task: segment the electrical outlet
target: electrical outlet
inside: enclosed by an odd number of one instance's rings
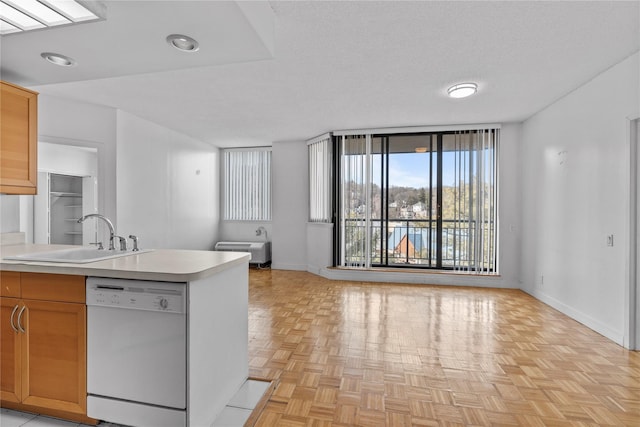
[[[540,287],[544,287],[544,275],[541,275],[540,278],[539,285]]]
[[[607,246],[612,247],[614,246],[614,235],[607,235]]]

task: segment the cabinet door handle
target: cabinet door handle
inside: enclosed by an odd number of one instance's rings
[[[24,328],[22,327],[21,322],[22,316],[26,308],[26,306],[23,306],[20,311],[18,315],[17,324],[17,326],[20,331],[20,332],[24,333],[26,332]]]
[[[15,305],[15,306],[12,311],[10,319],[10,323],[12,328],[15,332],[19,332],[18,328],[14,325],[14,320],[13,322],[14,316],[19,307],[19,305]]]

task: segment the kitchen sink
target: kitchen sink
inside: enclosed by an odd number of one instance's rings
[[[24,261],[49,262],[68,263],[87,263],[126,256],[137,255],[151,250],[140,250],[136,251],[128,250],[124,251],[118,250],[110,250],[98,249],[90,247],[75,248],[18,255],[14,256],[5,257],[4,260]]]

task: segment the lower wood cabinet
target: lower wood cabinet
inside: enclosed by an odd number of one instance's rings
[[[0,300],[0,331],[1,335],[0,352],[1,357],[0,362],[0,399],[4,405],[5,402],[19,403],[21,399],[21,335],[15,331],[11,325],[15,325],[15,318],[20,306],[20,300],[16,298],[10,298],[2,297]],[[4,276],[2,281],[4,285]]]
[[[4,272],[0,272],[2,298],[0,307],[1,329],[0,401],[3,407],[54,416],[87,423],[95,423],[92,419],[86,417],[86,325],[85,278],[81,276]]]

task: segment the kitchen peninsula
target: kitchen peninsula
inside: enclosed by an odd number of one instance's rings
[[[136,426],[209,426],[248,377],[248,253],[183,250],[157,250],[87,263],[15,261],[4,258],[64,249],[70,246],[18,244],[2,246],[0,270],[2,275],[2,406],[86,422],[92,419]],[[67,353],[77,364],[79,371],[72,386],[78,399],[66,390],[62,396],[54,397],[46,390],[59,374],[43,371],[42,367],[68,366]],[[47,322],[45,313],[59,313]],[[74,327],[77,334],[73,337],[67,332]],[[4,380],[7,373],[16,381]],[[49,335],[37,327],[52,331]],[[8,361],[14,361],[13,366],[6,367]],[[56,326],[56,319],[65,326]]]

